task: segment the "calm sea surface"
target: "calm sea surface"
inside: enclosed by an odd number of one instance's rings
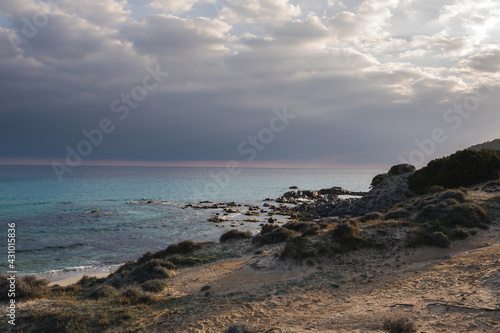
[[[224,168],[97,167],[76,167],[72,174],[66,174],[62,182],[58,180],[50,166],[0,166],[0,234],[4,241],[0,243],[0,271],[7,271],[7,223],[16,222],[16,268],[20,274],[37,273],[53,273],[93,269],[98,270],[136,258],[146,251],[164,249],[168,244],[186,239],[216,241],[225,230],[206,220],[215,212],[205,210],[181,209],[184,204],[208,200],[216,202],[235,201],[239,203],[262,204],[262,200],[269,197],[275,198],[287,191],[289,186],[295,185],[302,189],[316,189],[338,186],[355,191],[367,191],[372,178],[383,170],[282,169],[244,169],[236,176],[228,176]],[[256,231],[260,229],[259,223],[245,223],[240,229]],[[155,204],[147,204],[152,199]],[[100,213],[91,213],[97,209]]]

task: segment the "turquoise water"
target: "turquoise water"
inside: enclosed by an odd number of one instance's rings
[[[269,197],[277,197],[294,185],[302,189],[317,189],[336,186],[355,191],[368,191],[371,179],[382,170],[283,169],[242,169],[238,175],[231,176],[222,168],[103,167],[79,167],[74,169],[72,174],[66,174],[61,183],[50,166],[0,166],[0,234],[7,236],[7,223],[16,222],[16,268],[22,274],[81,269],[91,267],[105,267],[137,258],[146,251],[164,249],[168,244],[186,239],[216,241],[224,231],[207,220],[214,212],[204,210],[182,209],[182,205],[207,200],[218,202],[235,201],[239,203],[262,204],[262,200]],[[7,270],[6,242],[1,243],[0,270]],[[239,228],[256,231],[261,228],[255,223],[248,223]],[[147,204],[147,200],[154,200],[155,204]],[[100,213],[90,213],[98,209]]]

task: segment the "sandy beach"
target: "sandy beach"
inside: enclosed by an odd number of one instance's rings
[[[62,286],[66,286],[77,283],[85,274],[84,274],[76,276],[52,281],[49,284],[49,286],[53,286],[57,285]],[[95,274],[91,274],[91,276],[95,276],[97,278],[103,278],[107,277],[111,273],[99,273]]]

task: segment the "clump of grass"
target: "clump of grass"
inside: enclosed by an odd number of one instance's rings
[[[461,226],[469,228],[480,228],[487,229],[490,222],[491,222],[485,210],[477,204],[467,202],[461,203],[448,201],[449,205],[445,202],[435,205],[434,204],[428,205],[420,212],[416,215],[416,220],[420,222],[439,220],[444,226],[453,227]]]
[[[390,333],[412,333],[417,332],[417,328],[415,324],[408,318],[407,317],[404,317],[393,320],[387,319],[386,318],[383,324],[383,330]]]
[[[360,230],[358,226],[355,222],[350,221],[344,222],[339,223],[336,227],[327,234],[328,237],[342,244],[346,244],[346,245],[359,243],[362,239]]]
[[[283,227],[300,233],[305,236],[310,235],[317,235],[319,232],[321,228],[320,227],[317,223],[313,222],[289,222],[282,226]]]
[[[388,220],[389,219],[402,219],[406,218],[410,216],[410,212],[405,209],[397,209],[387,213],[384,215],[384,219]]]
[[[39,279],[34,275],[27,275],[25,276],[16,276],[15,280],[15,293],[17,299],[34,299],[41,298],[47,296],[51,289],[48,286],[49,282],[44,279]],[[2,274],[4,275],[0,275],[0,301],[4,301],[9,300],[8,293],[11,288],[11,281],[14,282],[13,280],[7,280],[11,276],[7,274]]]
[[[276,229],[281,228],[278,225],[274,224],[263,224],[261,228],[261,230],[260,234],[263,235],[267,233],[271,232]]]
[[[221,235],[220,240],[221,243],[232,240],[236,240],[252,238],[252,233],[249,231],[245,231],[245,232],[237,230],[230,230]]]
[[[384,215],[382,213],[378,212],[372,212],[368,213],[359,218],[360,223],[361,222],[365,222],[373,220],[378,220],[382,219]]]
[[[427,195],[428,194],[438,193],[446,191],[446,188],[442,187],[444,186],[435,185],[431,185],[426,191]]]
[[[335,253],[342,253],[357,249],[365,245],[365,239],[361,235],[361,231],[358,226],[354,221],[340,222],[334,229],[330,231],[326,234],[326,238],[330,246],[331,250]]]
[[[281,259],[290,258],[297,260],[301,260],[312,257],[322,253],[325,250],[321,243],[312,241],[314,240],[310,237],[305,236],[301,236],[290,239],[286,244],[281,254]]]
[[[73,284],[66,286],[61,286],[57,284],[51,287],[51,290],[52,294],[61,294],[65,293],[68,294],[72,294],[80,292],[83,290],[82,286],[78,284]]]
[[[134,267],[130,267],[130,271],[122,272],[122,276],[126,276],[130,280],[135,281],[133,282],[143,283],[149,280],[160,279],[166,279],[172,276],[175,265],[171,262],[167,260],[161,259],[153,259],[146,262],[141,265],[135,265]]]
[[[255,243],[266,244],[270,244],[281,243],[298,236],[301,235],[295,231],[285,228],[279,228],[275,229],[270,232],[264,234],[256,235],[251,242]]]
[[[106,284],[101,287],[97,289],[92,291],[89,295],[89,298],[96,299],[101,299],[105,298],[105,299],[114,297],[114,296],[118,295],[118,293],[117,289],[110,285]]]
[[[205,260],[202,258],[191,256],[181,256],[177,254],[169,258],[169,262],[170,261],[176,266],[181,267],[192,266],[196,265],[201,264],[209,260]]]
[[[156,299],[154,296],[136,287],[129,287],[122,293],[120,297],[117,298],[116,302],[123,304],[153,303]]]
[[[224,333],[255,333],[256,331],[254,328],[246,324],[233,324],[231,325],[222,332]]]
[[[433,245],[444,248],[448,248],[450,246],[451,242],[446,234],[440,231],[436,231],[431,234],[430,235],[430,243],[431,241]]]
[[[144,291],[155,292],[160,292],[169,286],[165,280],[161,280],[157,279],[155,280],[151,280],[147,281],[141,285],[141,286]]]
[[[185,240],[178,243],[174,243],[170,245],[165,249],[157,252],[153,252],[149,251],[143,254],[143,256],[137,261],[142,262],[147,261],[151,259],[165,258],[165,257],[177,254],[188,254],[193,252],[201,248],[201,244],[190,240]]]

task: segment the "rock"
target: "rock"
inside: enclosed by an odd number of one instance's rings
[[[268,223],[269,223],[273,224],[276,220],[271,217],[268,219]]]
[[[91,213],[99,213],[102,211],[100,210],[92,210]]]
[[[298,187],[296,186],[290,186],[289,189],[298,189]]]
[[[229,221],[227,219],[218,217],[217,215],[216,217],[210,218],[207,220],[210,222],[218,223],[223,222]]]

